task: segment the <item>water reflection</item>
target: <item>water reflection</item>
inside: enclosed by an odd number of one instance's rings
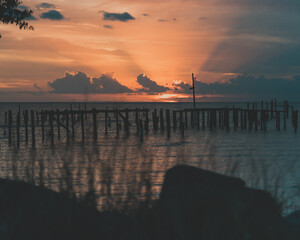
[[[105,209],[118,208],[129,209],[140,200],[144,200],[149,205],[159,194],[165,171],[176,164],[187,164],[230,175],[242,177],[246,182],[248,186],[261,188],[269,191],[277,198],[283,201],[288,206],[295,206],[300,199],[296,196],[299,192],[299,154],[287,157],[286,153],[282,152],[282,157],[278,152],[263,156],[265,152],[256,153],[265,148],[258,149],[256,144],[248,144],[247,149],[241,144],[233,145],[230,149],[226,146],[230,144],[217,134],[211,135],[200,133],[195,135],[198,140],[185,138],[181,139],[171,138],[169,142],[165,142],[165,140],[153,141],[146,138],[142,144],[136,136],[121,138],[110,138],[103,142],[77,143],[63,144],[54,146],[42,144],[33,148],[24,147],[20,148],[8,147],[0,160],[1,176],[24,181],[49,188],[73,196],[79,197],[91,205],[96,205],[100,208]]]

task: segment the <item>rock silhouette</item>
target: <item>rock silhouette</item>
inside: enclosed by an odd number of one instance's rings
[[[141,202],[133,210],[127,211],[112,209],[99,212],[95,205],[95,197],[93,192],[89,192],[85,197],[78,199],[70,193],[59,193],[27,183],[0,179],[0,238],[5,240],[16,239],[148,239],[178,239],[229,240],[254,240],[299,239],[299,233],[294,225],[290,224],[281,216],[279,206],[269,193],[259,190],[247,188],[241,179],[230,177],[188,166],[180,165],[172,168],[166,172],[164,181],[159,199],[151,206]]]

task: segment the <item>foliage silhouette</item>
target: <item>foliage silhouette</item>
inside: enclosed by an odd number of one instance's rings
[[[33,12],[32,10],[24,9],[20,8],[20,4],[22,4],[22,2],[18,0],[0,0],[0,22],[4,23],[5,24],[16,24],[21,29],[23,29],[34,30],[33,26],[29,25],[27,21],[26,23],[26,18],[31,17]],[[0,37],[1,39],[1,35],[0,33]]]

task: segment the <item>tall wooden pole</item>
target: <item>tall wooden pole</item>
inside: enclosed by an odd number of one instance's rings
[[[195,95],[195,80],[194,73],[192,73],[192,80],[193,84],[191,88],[189,88],[193,90],[193,108],[195,109],[196,108]]]

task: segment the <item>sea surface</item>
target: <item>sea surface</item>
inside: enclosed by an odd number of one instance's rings
[[[216,172],[241,178],[246,182],[247,186],[267,190],[280,201],[284,202],[284,212],[288,213],[294,209],[300,209],[300,133],[293,130],[291,116],[287,120],[287,130],[277,131],[275,125],[275,120],[268,123],[267,131],[259,130],[234,130],[232,125],[229,131],[219,128],[215,130],[191,128],[190,123],[182,137],[180,130],[172,130],[169,139],[166,131],[153,131],[151,114],[148,134],[144,133],[143,142],[136,132],[135,121],[135,115],[131,112],[130,117],[131,126],[129,136],[124,131],[123,123],[120,118],[121,127],[120,133],[117,137],[114,116],[110,114],[111,124],[106,135],[104,129],[104,114],[98,114],[98,141],[94,143],[92,128],[92,116],[88,116],[85,122],[85,141],[81,140],[81,123],[75,123],[75,138],[68,143],[66,139],[66,131],[61,127],[61,140],[57,139],[57,125],[54,124],[55,143],[51,144],[48,127],[46,138],[42,141],[40,124],[36,123],[36,146],[32,148],[30,130],[29,131],[29,143],[25,142],[25,130],[21,123],[21,142],[18,148],[16,142],[15,127],[13,131],[13,140],[12,145],[8,147],[8,138],[4,120],[5,116],[5,111],[12,110],[14,121],[20,105],[21,112],[26,109],[37,111],[43,110],[70,109],[70,103],[0,103],[0,174],[1,178],[19,179],[59,191],[67,191],[79,196],[83,196],[90,191],[95,191],[99,208],[116,207],[126,204],[133,204],[137,201],[158,198],[166,170],[177,164],[185,164],[199,167]],[[173,110],[177,109],[192,108],[192,103],[86,103],[87,109],[124,109],[147,108],[151,111],[156,108]],[[197,103],[197,108],[222,107],[247,107],[246,103]],[[85,103],[72,103],[73,110],[84,109]],[[300,110],[300,103],[289,103]]]

